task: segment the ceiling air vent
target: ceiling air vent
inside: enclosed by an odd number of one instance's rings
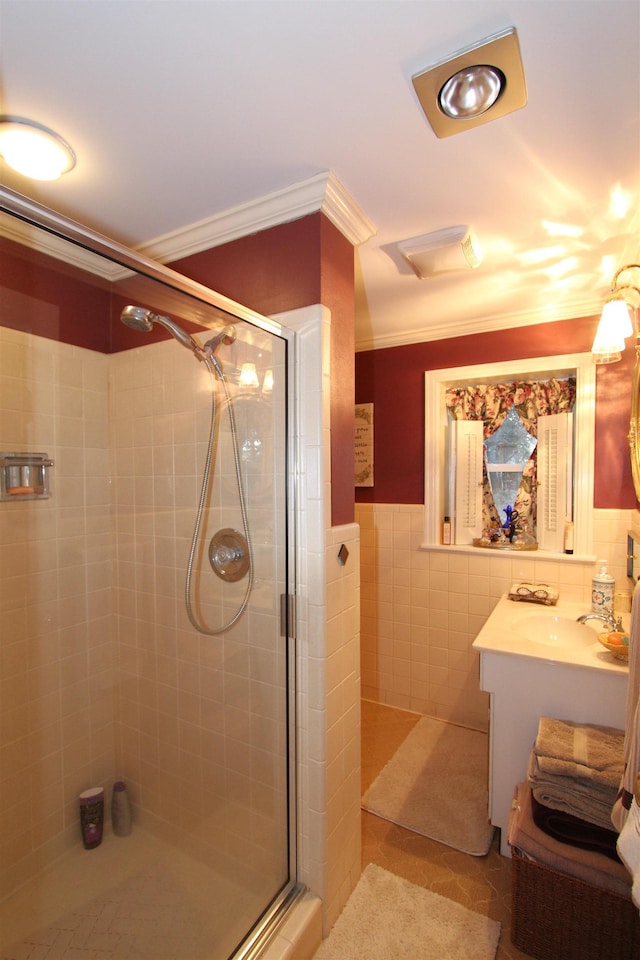
[[[400,242],[397,246],[399,251],[420,279],[425,279],[444,273],[478,268],[482,261],[482,251],[478,240],[472,228],[464,225],[447,228]]]

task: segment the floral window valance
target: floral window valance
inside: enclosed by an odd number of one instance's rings
[[[526,431],[533,437],[537,437],[537,418],[543,416],[570,412],[574,408],[576,393],[576,378],[552,379],[545,381],[521,381],[452,387],[446,390],[445,397],[446,406],[455,420],[482,420],[485,440],[501,426],[510,410],[514,407]],[[535,449],[525,468],[514,507],[519,513],[520,521],[525,529],[535,530],[536,512],[536,452]],[[485,455],[483,470],[483,529],[490,530],[503,525],[494,501],[488,474]]]

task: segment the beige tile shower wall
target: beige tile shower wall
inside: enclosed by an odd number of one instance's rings
[[[471,644],[501,595],[517,580],[536,580],[557,585],[561,596],[585,602],[585,610],[589,609],[591,580],[596,565],[591,562],[541,560],[534,555],[510,557],[480,551],[476,554],[442,549],[422,550],[423,516],[422,505],[358,504],[355,516],[361,527],[361,619],[362,685],[363,697],[480,729],[488,729],[488,695],[479,690],[478,658]],[[605,560],[615,578],[622,609],[630,589],[626,579],[626,531],[632,522],[631,511],[594,511],[594,552]]]
[[[109,786],[114,774],[111,636],[110,502],[107,423],[107,358],[97,353],[0,327],[0,451],[45,452],[54,460],[51,499],[0,503],[0,788],[0,897],[80,840],[77,798],[81,791],[93,785]]]
[[[286,745],[281,719],[285,714],[284,654],[277,616],[279,608],[277,549],[278,524],[283,529],[283,504],[275,500],[277,485],[271,471],[270,450],[285,443],[281,426],[272,423],[271,405],[254,397],[234,400],[239,434],[244,437],[247,418],[259,407],[255,439],[262,441],[262,455],[243,464],[255,565],[255,580],[248,613],[225,635],[202,635],[191,626],[184,607],[185,578],[209,437],[212,383],[205,367],[171,340],[113,356],[111,376],[111,427],[113,451],[118,663],[118,769],[129,785],[137,818],[157,833],[191,847],[195,854],[211,858],[227,876],[270,889],[286,869]],[[243,530],[226,411],[222,411],[208,526],[205,518],[200,534],[207,540],[221,526]],[[193,610],[208,630],[219,630],[237,611],[245,593],[247,579],[225,584],[214,575],[205,555],[195,557],[193,586],[203,570],[206,582],[201,595],[211,597]],[[279,860],[273,861],[272,838],[280,835]],[[274,370],[275,391],[283,380]]]

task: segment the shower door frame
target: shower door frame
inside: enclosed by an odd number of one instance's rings
[[[296,606],[295,601],[297,580],[296,517],[297,490],[296,415],[297,337],[295,332],[196,281],[191,280],[178,272],[90,229],[0,184],[0,211],[10,215],[25,224],[39,228],[54,237],[59,237],[126,269],[145,276],[228,314],[236,319],[253,325],[285,342],[287,383],[285,413],[287,419],[285,459],[286,463],[285,576],[287,592],[281,597],[280,635],[286,639],[287,732],[288,852],[288,881],[274,897],[241,942],[233,955],[233,960],[255,960],[275,933],[287,910],[305,893],[305,886],[298,882],[297,823],[298,775],[296,704],[297,700]]]

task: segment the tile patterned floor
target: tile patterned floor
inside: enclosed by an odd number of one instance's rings
[[[511,861],[500,855],[498,835],[485,858],[466,855],[362,811],[362,867],[372,862],[406,879],[500,922],[502,930],[495,960],[531,960],[513,946],[510,939],[511,908],[510,903],[510,885]],[[367,788],[419,719],[419,715],[365,701],[362,705],[362,790]]]
[[[137,828],[125,839],[108,836],[98,848],[86,852],[79,844],[41,876],[28,883],[0,906],[0,960],[209,960],[228,956],[246,930],[246,904],[253,906],[253,893],[190,856]]]
[[[207,915],[193,906],[161,873],[148,869],[101,895],[80,905],[48,926],[42,928],[2,953],[2,960],[146,960],[190,958],[204,957],[199,933],[207,924]]]

